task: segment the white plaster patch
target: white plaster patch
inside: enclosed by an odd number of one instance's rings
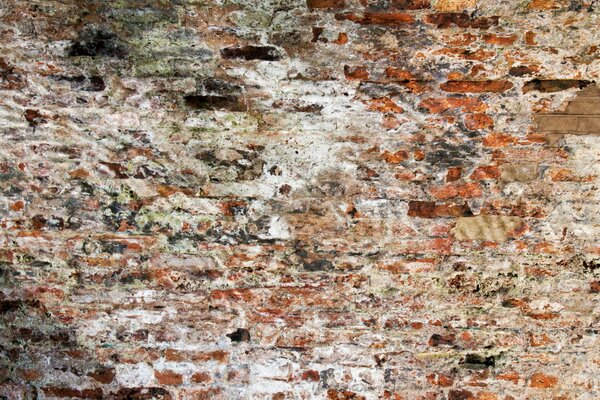
[[[155,380],[154,375],[154,371],[152,367],[145,363],[140,363],[136,364],[119,364],[116,368],[116,378],[118,383],[125,387],[136,387],[145,386],[153,384]]]

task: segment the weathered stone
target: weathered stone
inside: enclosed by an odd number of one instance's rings
[[[482,240],[500,242],[506,241],[513,233],[523,227],[523,221],[517,217],[482,215],[478,216],[457,218],[455,227],[451,230],[457,240]]]
[[[477,4],[477,0],[437,0],[435,3],[435,8],[440,11],[445,12],[451,12],[462,11],[468,9],[474,8]]]
[[[538,177],[538,167],[533,164],[503,164],[501,167],[501,171],[500,180],[506,182],[530,182],[536,180]]]

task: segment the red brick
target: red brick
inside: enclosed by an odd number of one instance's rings
[[[348,65],[344,66],[344,74],[347,80],[368,80],[369,78],[369,74],[366,67],[364,66],[360,66],[352,67]]]
[[[310,8],[314,8],[318,9],[327,8],[337,9],[345,7],[345,0],[307,0],[307,6]]]
[[[212,379],[210,374],[206,372],[195,372],[191,377],[191,382],[194,383],[207,383],[211,381]]]
[[[503,147],[511,145],[518,143],[518,139],[508,134],[498,133],[493,133],[484,137],[483,142],[484,146],[489,147]]]
[[[486,43],[491,44],[505,46],[509,46],[513,44],[514,44],[517,39],[517,35],[504,36],[500,36],[495,34],[485,34],[481,37]]]
[[[441,200],[444,200],[458,197],[465,198],[477,198],[482,196],[482,191],[480,185],[476,183],[455,184],[451,183],[441,187],[433,187],[429,189],[430,193],[435,197]]]
[[[470,130],[491,130],[494,125],[493,119],[486,114],[480,113],[470,114],[465,115],[465,126]]]
[[[115,376],[115,369],[113,368],[101,368],[89,373],[88,372],[88,376],[97,381],[104,384],[108,384],[112,382]]]
[[[366,102],[368,109],[372,111],[378,111],[384,113],[401,113],[405,111],[393,101],[387,97],[378,98],[372,99]]]
[[[183,383],[183,379],[182,375],[170,370],[163,371],[155,371],[154,374],[159,383],[163,385],[178,385]]]
[[[483,166],[475,169],[473,173],[471,174],[470,179],[475,180],[481,180],[496,179],[500,177],[501,173],[499,166]]]
[[[456,390],[450,390],[448,393],[448,400],[476,400],[472,392],[471,392],[467,390],[460,389]]]
[[[460,108],[464,112],[480,112],[485,111],[487,107],[480,99],[466,97],[464,98],[431,98],[423,100],[419,104],[419,108],[423,108],[428,109],[429,112],[434,113],[442,113],[453,108]]]
[[[320,375],[318,371],[314,370],[307,370],[309,371],[304,371],[302,374],[301,379],[305,381],[309,381],[318,382],[320,379]]]
[[[387,163],[392,164],[398,164],[405,160],[409,158],[409,153],[405,150],[399,150],[394,152],[390,152],[386,150],[382,153],[382,157]]]
[[[446,182],[453,182],[459,180],[462,175],[462,167],[449,167],[447,173],[446,178]]]
[[[554,376],[548,375],[538,372],[533,374],[530,378],[530,382],[529,386],[535,388],[545,389],[555,387],[558,382],[558,378]]]

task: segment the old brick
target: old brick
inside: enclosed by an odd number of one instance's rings
[[[428,23],[436,25],[439,28],[449,28],[454,27],[465,28],[486,29],[499,24],[499,16],[473,18],[466,13],[440,13],[438,14],[430,14],[426,16],[425,21]]]
[[[192,375],[190,379],[192,383],[206,383],[211,382],[212,378],[210,374],[206,372],[197,372]]]
[[[39,380],[43,375],[41,371],[39,371],[31,369],[19,369],[17,371],[19,378],[24,380],[25,381],[32,381]]]
[[[103,367],[89,373],[88,372],[88,376],[97,381],[104,384],[108,384],[112,382],[115,376],[115,368]]]
[[[545,93],[549,93],[571,89],[575,88],[580,89],[590,85],[591,81],[579,80],[571,80],[567,79],[559,80],[545,80],[535,79],[525,83],[522,89],[524,94],[533,91]]]
[[[495,377],[498,379],[512,382],[515,385],[519,383],[520,378],[519,374],[512,372],[509,372],[505,373],[499,374]]]
[[[556,0],[533,0],[528,4],[528,8],[534,10],[551,10],[560,8],[560,3]]]
[[[496,179],[501,176],[500,168],[496,166],[483,166],[475,169],[471,175],[469,179],[476,180],[481,180]]]
[[[0,131],[1,244],[0,249],[0,398],[98,398],[118,400],[344,398],[439,400],[577,399],[593,396],[594,368],[598,353],[591,321],[600,288],[597,219],[600,92],[597,86],[598,38],[597,13],[592,0],[504,2],[485,0],[30,1],[12,0],[0,13]]]
[[[48,396],[63,398],[93,399],[104,399],[103,393],[101,389],[81,389],[83,390],[61,387],[45,387],[41,390]]]
[[[518,139],[508,134],[498,133],[493,133],[483,138],[483,142],[484,146],[489,147],[503,147],[511,145],[518,143]]]
[[[336,15],[336,19],[345,19],[363,25],[370,25],[401,26],[414,23],[414,18],[411,14],[400,12],[366,12],[362,15],[356,14],[340,14]]]
[[[309,381],[318,382],[320,379],[320,375],[318,371],[314,370],[307,370],[309,371],[304,371],[302,374],[301,379],[305,381]]]
[[[493,129],[494,123],[492,118],[486,114],[480,113],[476,113],[474,114],[469,114],[465,115],[465,126],[470,130],[488,130]]]
[[[467,390],[460,389],[456,390],[450,390],[448,393],[448,400],[476,400],[472,392],[471,392]]]
[[[346,390],[341,390],[329,389],[327,392],[327,399],[330,400],[366,400],[366,397],[358,394],[354,392]]]
[[[540,71],[538,66],[529,66],[521,65],[519,66],[515,66],[510,68],[509,71],[509,75],[519,77],[531,75],[533,75]]]
[[[392,67],[386,67],[385,71],[386,77],[397,81],[405,81],[414,80],[415,76],[409,71],[404,69]]]
[[[368,80],[369,78],[369,74],[367,68],[364,66],[359,66],[353,67],[346,65],[344,67],[344,74],[346,78],[346,79],[353,80]]]
[[[461,178],[462,172],[462,168],[460,167],[449,167],[447,173],[446,178],[446,182],[452,182],[456,181]]]
[[[466,112],[481,112],[485,111],[487,107],[480,99],[467,97],[461,98],[430,98],[423,100],[419,103],[419,108],[424,108],[433,113],[441,113],[454,108],[460,108],[461,111]]]
[[[545,373],[537,372],[530,377],[530,381],[529,386],[535,388],[544,389],[551,388],[556,386],[558,382],[558,378],[554,376],[543,374]]]
[[[454,342],[456,338],[454,334],[445,335],[433,334],[430,338],[428,342],[429,346],[438,347],[436,346],[445,345],[452,345]]]
[[[405,160],[409,157],[409,155],[408,151],[404,150],[400,150],[393,152],[387,151],[387,150],[383,152],[381,156],[383,160],[390,164],[398,164]]]
[[[391,8],[396,9],[411,10],[415,10],[426,9],[430,7],[430,0],[391,0],[390,5]],[[377,0],[373,1],[375,7],[374,8],[378,6]]]
[[[481,197],[482,193],[480,185],[476,183],[472,183],[458,184],[451,183],[441,187],[434,187],[429,189],[431,194],[438,199],[443,200],[459,197],[462,198],[476,198]]]
[[[449,81],[440,85],[441,89],[447,92],[456,93],[481,93],[490,92],[495,93],[504,92],[512,88],[513,84],[511,82],[502,80],[500,81]]]
[[[483,34],[482,38],[486,43],[491,44],[505,46],[509,46],[515,43],[518,37],[516,35],[502,36],[494,34],[488,34]]]
[[[329,8],[336,9],[345,7],[345,0],[307,0],[307,6],[310,8],[322,9],[323,8]]]
[[[467,203],[461,204],[436,204],[435,202],[421,201],[410,201],[409,204],[408,216],[412,217],[429,218],[471,216],[472,212]]]
[[[122,388],[115,392],[111,393],[110,399],[121,400],[152,400],[156,399],[167,400],[172,400],[173,398],[169,392],[165,388],[151,387],[145,387],[141,388]]]
[[[154,374],[158,382],[163,385],[178,385],[183,383],[183,379],[182,375],[170,370],[166,370],[162,371],[155,371]]]
[[[393,101],[389,98],[385,97],[381,97],[367,101],[367,107],[369,110],[382,112],[383,113],[401,113],[405,111]]]

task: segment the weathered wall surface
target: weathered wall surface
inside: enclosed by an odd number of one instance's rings
[[[600,80],[600,4],[594,0],[5,0],[0,3],[0,280],[0,397],[10,399],[425,399],[429,400],[600,399],[599,303],[600,283],[600,134],[597,85]]]

